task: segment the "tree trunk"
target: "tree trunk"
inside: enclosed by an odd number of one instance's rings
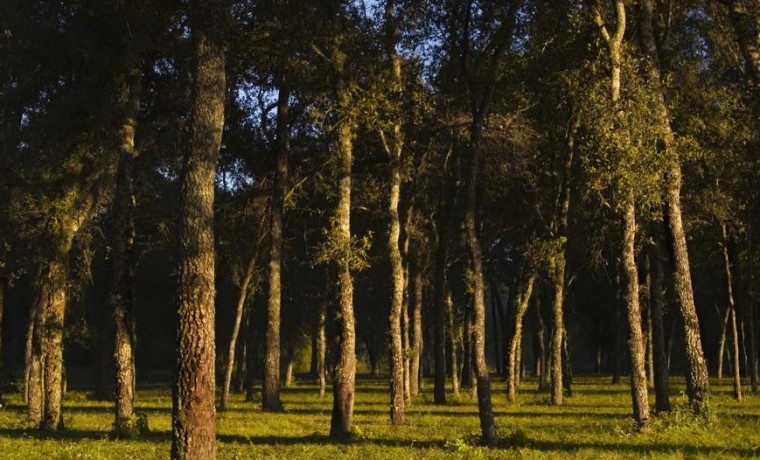
[[[552,307],[553,319],[553,328],[551,342],[551,401],[553,405],[563,405],[563,389],[562,340],[564,333],[564,320],[563,305],[565,261],[564,258],[555,257],[552,261],[551,276],[554,283],[554,295]]]
[[[515,328],[511,340],[508,353],[507,386],[507,396],[509,401],[514,401],[516,396],[517,389],[518,367],[518,355],[519,345],[522,339],[523,321],[526,312],[527,312],[532,293],[535,280],[537,276],[535,272],[531,272],[518,291],[517,294],[515,320]]]
[[[256,325],[254,311],[254,304],[252,304],[247,315],[246,334],[246,343],[247,355],[246,359],[245,392],[245,402],[254,402],[255,398],[255,387],[257,368],[260,363],[258,359],[258,335],[256,329]]]
[[[219,1],[194,1],[191,14],[194,54],[191,102],[190,141],[185,158],[181,184],[181,199],[179,241],[177,354],[173,398],[172,437],[171,458],[176,459],[212,459],[216,458],[215,427],[215,256],[213,226],[214,214],[215,171],[222,138],[226,84],[224,46],[221,35],[224,9]]]
[[[494,361],[496,364],[496,371],[500,376],[503,372],[502,365],[503,361],[501,357],[502,353],[500,342],[500,335],[499,327],[501,323],[500,319],[501,315],[499,311],[499,303],[497,300],[498,294],[492,286],[491,291],[491,302],[493,334],[494,357]]]
[[[627,310],[629,333],[629,347],[631,378],[631,388],[633,404],[633,414],[640,431],[646,431],[649,427],[649,408],[645,364],[644,342],[641,327],[642,317],[639,304],[639,296],[638,273],[635,260],[635,235],[636,231],[635,208],[633,198],[629,198],[629,202],[625,204],[625,212],[623,226],[623,236],[622,261],[625,274],[625,294]]]
[[[565,328],[563,335],[563,347],[562,351],[563,355],[563,374],[562,385],[565,395],[570,396],[573,394],[572,390],[573,374],[571,360],[569,341],[567,329]]]
[[[661,250],[662,242],[660,224],[656,224],[654,235],[654,243],[650,247],[649,255],[652,272],[652,282],[650,286],[650,304],[652,312],[652,331],[654,374],[654,385],[656,397],[656,409],[657,413],[670,412],[671,408],[669,396],[669,382],[668,361],[666,353],[667,344],[665,339],[664,308],[664,297],[663,293],[664,279]]]
[[[537,327],[536,333],[538,338],[538,357],[539,361],[538,366],[538,387],[539,391],[545,391],[549,389],[550,385],[550,376],[546,342],[546,331],[544,317],[542,309],[540,292],[537,292],[535,296],[536,323]]]
[[[734,398],[738,401],[742,401],[742,395],[739,350],[739,336],[737,326],[737,317],[733,291],[733,281],[730,258],[729,259],[727,228],[726,223],[721,223],[722,249],[726,281],[728,309],[730,314],[730,318],[732,337],[732,346],[733,364],[732,368],[734,381]]]
[[[680,194],[682,179],[680,162],[674,144],[674,136],[671,128],[669,111],[664,95],[657,45],[653,30],[654,0],[643,0],[641,4],[641,42],[647,61],[649,86],[653,89],[658,117],[657,123],[661,125],[664,134],[663,145],[664,161],[666,165],[666,198],[669,230],[671,237],[674,271],[674,288],[679,305],[679,311],[683,321],[686,350],[687,370],[686,378],[687,386],[686,392],[694,410],[700,412],[709,387],[707,367],[702,348],[699,324],[694,301],[686,237],[682,221]]]
[[[265,357],[264,376],[262,394],[262,410],[267,411],[282,411],[283,407],[280,399],[280,387],[281,297],[282,224],[284,209],[285,190],[288,178],[288,149],[287,145],[289,117],[289,84],[281,69],[277,107],[277,137],[275,145],[275,149],[277,160],[270,212],[270,248],[269,271],[269,289],[267,315],[267,324],[265,340]]]
[[[112,277],[106,310],[113,314],[114,343],[112,359],[115,367],[116,398],[114,432],[117,436],[128,437],[140,434],[144,425],[139,425],[133,413],[135,392],[134,332],[134,269],[135,259],[133,246],[136,233],[134,219],[135,214],[134,171],[135,163],[138,153],[135,147],[135,132],[140,109],[141,87],[139,64],[135,62],[128,62],[129,69],[126,74],[126,101],[121,136],[120,156],[117,175],[116,192],[113,204],[114,216],[112,240],[113,260]]]
[[[410,377],[410,383],[409,392],[411,397],[418,396],[420,389],[419,383],[421,379],[420,370],[422,351],[422,342],[423,338],[422,323],[423,289],[422,270],[416,262],[412,262],[410,271],[412,278],[413,296],[411,296],[413,300],[412,323]]]
[[[450,290],[447,296],[447,328],[449,348],[451,381],[452,381],[452,391],[454,396],[458,396],[460,392],[460,365],[458,357],[459,346],[462,341],[461,334],[456,333],[462,329],[455,327],[454,308]]]
[[[455,369],[459,373],[461,367],[461,385],[467,388],[474,388],[473,379],[473,354],[472,333],[473,329],[472,322],[472,313],[470,308],[465,308],[464,312],[463,323],[460,329],[460,333],[462,345],[462,359],[461,366]],[[452,362],[452,367],[454,366],[454,362]]]
[[[623,205],[621,263],[625,278],[625,299],[629,331],[629,347],[631,379],[631,389],[634,418],[640,431],[649,430],[649,405],[648,400],[643,336],[641,326],[642,319],[639,301],[638,273],[635,258],[636,211],[634,190],[625,190]],[[597,10],[595,19],[608,46],[611,70],[610,87],[611,100],[616,110],[623,110],[616,107],[620,97],[622,55],[621,51],[626,25],[626,14],[623,0],[616,0],[616,27],[614,35],[610,35],[600,15]]]
[[[352,158],[354,130],[354,122],[350,118],[352,102],[351,89],[346,77],[346,56],[341,47],[341,40],[338,36],[334,41],[332,49],[331,62],[336,77],[335,88],[338,113],[342,116],[337,126],[338,200],[332,233],[340,252],[337,261],[339,319],[339,349],[334,378],[333,389],[334,394],[330,438],[344,438],[350,436],[352,424],[354,405],[356,363],[355,348],[356,343],[353,299],[353,280],[351,270],[351,230],[350,223]]]
[[[283,386],[286,388],[291,388],[294,384],[294,354],[295,352],[293,343],[289,343],[286,348],[286,357],[285,368]]]
[[[319,386],[319,394],[320,398],[324,397],[326,392],[327,376],[326,358],[327,350],[327,336],[326,332],[327,320],[327,312],[330,301],[331,289],[330,282],[326,280],[323,291],[322,298],[320,302],[317,320],[317,339],[316,343],[317,375]]]
[[[754,285],[755,281],[753,257],[753,241],[752,234],[753,228],[749,224],[747,229],[748,239],[748,245],[747,252],[749,256],[748,270],[749,274],[748,279],[748,286],[749,290],[746,314],[748,323],[749,335],[749,343],[750,377],[751,391],[756,394],[758,385],[758,364],[757,349],[755,311],[756,305]]]
[[[474,326],[473,339],[474,368],[476,377],[477,393],[481,432],[483,440],[486,445],[493,446],[496,441],[496,429],[492,406],[490,386],[490,379],[485,357],[485,315],[483,257],[476,219],[478,185],[480,184],[481,138],[484,118],[486,110],[482,110],[473,120],[470,139],[471,158],[470,171],[467,186],[467,201],[464,224],[468,249],[470,254],[473,319]],[[483,109],[487,109],[488,104],[484,104]]]
[[[721,323],[721,331],[719,339],[718,348],[718,352],[717,367],[716,372],[718,380],[722,380],[723,376],[725,347],[727,334],[728,330],[728,326],[730,321],[731,313],[730,308],[727,307],[723,315]],[[719,315],[720,313],[719,309],[718,311]],[[730,356],[729,359],[730,362]]]
[[[219,407],[219,411],[226,411],[228,407],[228,401],[232,379],[232,375],[236,360],[236,349],[249,289],[255,273],[258,253],[259,249],[259,245],[262,240],[261,233],[249,259],[243,279],[240,285],[240,289],[237,301],[235,317],[228,346],[227,359],[225,365],[223,385],[222,390]]]

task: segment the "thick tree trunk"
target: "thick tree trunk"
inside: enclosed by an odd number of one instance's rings
[[[227,410],[233,371],[236,361],[236,351],[239,333],[243,318],[249,289],[255,273],[259,246],[262,239],[260,235],[258,241],[253,250],[246,268],[246,271],[240,285],[240,289],[236,305],[236,311],[228,347],[227,358],[225,365],[222,390],[219,407],[219,411],[223,411]]]
[[[682,179],[680,163],[674,144],[674,137],[670,124],[669,110],[665,100],[657,46],[653,29],[654,0],[643,0],[641,4],[640,36],[648,67],[648,83],[654,92],[656,109],[658,113],[658,122],[661,126],[664,134],[663,145],[664,160],[666,167],[666,197],[669,230],[671,238],[674,272],[674,288],[679,305],[679,310],[683,323],[686,351],[687,371],[686,375],[687,387],[686,393],[695,411],[699,412],[709,389],[708,371],[702,348],[700,329],[694,301],[686,237],[683,226],[680,199]]]
[[[518,365],[519,361],[518,356],[519,345],[522,340],[523,320],[528,308],[530,300],[532,296],[533,287],[537,276],[535,272],[531,272],[519,289],[517,293],[514,332],[511,339],[508,353],[507,384],[507,396],[509,401],[514,401],[517,393]]]
[[[726,282],[728,309],[730,313],[730,318],[732,337],[732,347],[733,363],[732,370],[734,381],[734,397],[738,402],[743,400],[742,394],[739,351],[739,336],[737,326],[737,315],[733,292],[733,280],[731,266],[728,249],[728,240],[726,224],[721,224],[722,248]]]
[[[654,385],[656,397],[656,409],[658,413],[665,412],[670,412],[671,408],[669,396],[670,391],[669,384],[668,359],[666,353],[667,344],[665,338],[664,309],[665,304],[663,291],[664,283],[663,263],[660,248],[662,244],[660,225],[656,223],[656,229],[654,233],[655,242],[650,247],[649,255],[652,272],[652,282],[650,286],[650,296],[652,315],[652,331],[654,374]]]
[[[641,326],[642,319],[639,302],[638,272],[635,259],[635,235],[636,231],[635,208],[633,198],[629,198],[629,202],[625,204],[625,212],[623,222],[623,234],[622,263],[625,275],[625,294],[627,309],[629,336],[629,347],[631,378],[631,388],[633,404],[633,414],[640,431],[646,431],[649,427],[649,408],[645,364],[644,341]]]
[[[215,0],[193,2],[191,19],[194,46],[193,79],[191,100],[190,141],[185,158],[181,184],[181,199],[179,239],[177,352],[173,398],[172,435],[171,458],[176,459],[212,459],[216,458],[215,397],[215,256],[213,226],[216,163],[222,139],[226,82],[224,47],[221,35],[224,11],[223,5]]]
[[[332,48],[331,64],[335,73],[335,90],[337,101],[337,107],[342,119],[338,122],[337,133],[338,199],[332,235],[335,239],[340,252],[337,261],[339,321],[339,349],[334,378],[333,389],[334,396],[330,435],[333,439],[350,437],[354,406],[356,363],[355,349],[356,343],[354,310],[353,303],[353,279],[351,271],[351,230],[350,223],[352,162],[354,125],[348,114],[352,111],[351,89],[346,78],[346,56],[342,50],[340,38],[336,38]]]
[[[289,129],[289,85],[284,75],[280,75],[279,90],[277,109],[277,137],[275,147],[277,160],[270,211],[270,248],[269,271],[269,288],[265,345],[265,360],[262,396],[262,410],[267,411],[279,411],[283,410],[280,398],[280,387],[281,291],[282,227],[285,193],[288,177],[288,150],[287,141]]]

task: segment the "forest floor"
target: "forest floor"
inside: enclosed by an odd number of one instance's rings
[[[642,435],[634,432],[628,383],[611,385],[608,377],[575,377],[573,396],[567,398],[563,407],[550,406],[547,394],[535,391],[535,380],[528,380],[521,386],[517,403],[507,404],[504,394],[504,382],[500,379],[493,379],[493,401],[502,447],[489,449],[477,445],[479,426],[476,403],[469,389],[443,406],[432,405],[432,384],[427,381],[424,393],[408,408],[406,425],[394,428],[389,424],[387,379],[362,377],[358,379],[354,424],[357,436],[350,442],[332,442],[328,437],[331,409],[331,395],[320,400],[315,383],[306,380],[283,392],[282,397],[286,411],[282,413],[262,413],[259,403],[245,403],[241,395],[232,395],[230,409],[218,416],[218,457],[222,459],[342,459],[501,458],[744,458],[760,455],[760,394],[747,394],[743,403],[732,400],[730,385],[713,383],[709,417],[696,419],[688,413],[682,379],[672,379],[674,412],[667,416],[654,417],[652,431]],[[141,389],[137,396],[137,411],[147,414],[151,433],[141,440],[113,440],[108,437],[113,417],[111,403],[89,400],[87,393],[72,391],[65,396],[65,431],[57,435],[44,436],[26,426],[21,394],[5,395],[6,404],[0,411],[0,459],[165,459],[169,456],[171,420],[171,390],[162,387]]]

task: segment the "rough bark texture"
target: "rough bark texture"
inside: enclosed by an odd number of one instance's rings
[[[563,310],[564,296],[563,281],[556,281],[564,279],[565,267],[565,259],[556,257],[552,260],[551,275],[552,279],[555,280],[554,286],[552,310],[553,324],[550,352],[551,372],[550,376],[551,394],[551,401],[553,405],[563,405],[563,389],[562,340],[564,333],[564,315]]]
[[[277,137],[275,147],[277,160],[270,211],[270,247],[269,270],[269,288],[265,345],[265,357],[264,376],[262,394],[262,410],[267,411],[279,411],[283,409],[280,397],[280,375],[281,273],[282,227],[285,193],[288,175],[287,139],[288,135],[289,89],[285,77],[281,75],[280,80],[277,107]]]
[[[339,254],[337,260],[339,327],[339,347],[333,385],[333,405],[330,434],[331,438],[344,438],[350,436],[351,431],[354,406],[356,363],[355,349],[356,343],[355,323],[353,301],[353,279],[351,271],[351,228],[350,223],[352,163],[354,128],[353,121],[350,116],[352,103],[351,90],[345,74],[346,56],[342,49],[340,39],[336,39],[332,45],[331,62],[335,77],[334,87],[338,111],[342,115],[337,127],[338,200],[332,232],[338,248]]]
[[[652,313],[652,330],[654,377],[654,384],[656,399],[656,412],[670,412],[671,408],[669,396],[669,383],[668,362],[666,352],[667,345],[665,338],[664,315],[664,299],[663,288],[664,284],[663,263],[660,248],[662,244],[659,225],[655,231],[655,242],[651,245],[649,254],[652,273],[652,282],[650,286],[650,302]]]
[[[518,369],[518,356],[519,344],[522,340],[523,320],[528,308],[532,293],[536,277],[536,273],[531,273],[517,292],[514,332],[511,339],[508,353],[507,386],[507,396],[509,401],[514,401],[516,396],[517,389]]]
[[[625,295],[629,332],[628,344],[629,348],[631,379],[631,391],[633,403],[633,414],[640,431],[646,431],[649,427],[649,406],[645,362],[644,339],[641,326],[642,318],[639,302],[638,272],[635,259],[635,235],[636,231],[635,206],[633,199],[629,197],[629,202],[625,206],[625,212],[623,226],[622,264],[625,275]]]
[[[737,326],[737,315],[733,292],[733,281],[730,258],[728,248],[728,239],[726,225],[725,223],[721,225],[722,244],[722,248],[724,267],[726,278],[726,287],[728,311],[730,315],[733,363],[732,368],[734,393],[734,397],[738,402],[743,400],[742,392],[740,368],[739,345],[739,336]]]
[[[454,308],[453,301],[451,295],[451,291],[447,295],[447,327],[449,359],[452,389],[453,396],[458,396],[460,392],[460,363],[458,358],[460,345],[463,341],[461,332],[462,328],[455,327]],[[467,329],[465,325],[465,330]]]
[[[224,50],[220,32],[224,11],[222,4],[216,0],[198,0],[192,4],[192,29],[194,49],[193,76],[191,103],[190,141],[185,158],[182,178],[179,240],[177,352],[173,398],[172,437],[171,457],[175,459],[214,459],[216,455],[215,428],[215,266],[214,237],[213,233],[215,173],[222,135],[226,86]]]
[[[709,389],[708,373],[701,342],[701,334],[694,301],[685,230],[683,226],[680,199],[682,179],[680,162],[674,146],[674,137],[670,123],[669,111],[663,89],[657,45],[653,29],[654,0],[643,0],[641,4],[640,37],[647,64],[647,75],[649,86],[654,92],[656,108],[658,115],[656,122],[660,124],[664,133],[663,144],[664,161],[666,169],[666,197],[669,230],[671,237],[674,272],[674,287],[683,324],[686,349],[687,372],[686,377],[687,385],[686,392],[695,411],[699,412]]]

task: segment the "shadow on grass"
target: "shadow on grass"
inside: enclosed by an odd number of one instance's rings
[[[677,452],[687,455],[706,455],[712,457],[728,456],[749,457],[758,455],[760,448],[712,447],[705,447],[664,443],[656,443],[648,445],[633,445],[599,442],[594,443],[537,441],[527,439],[519,446],[546,453],[565,453],[569,455],[584,449],[592,449],[610,452],[638,453],[642,455],[673,453]],[[315,434],[295,437],[281,436],[250,436],[221,434],[217,436],[217,441],[226,444],[239,444],[259,446],[332,445],[359,445],[416,449],[446,449],[447,440],[386,439],[356,438],[345,440],[336,440],[324,435]],[[82,430],[68,430],[52,433],[37,430],[9,429],[0,428],[0,437],[15,439],[30,439],[65,441],[108,440],[108,434],[102,431]],[[171,442],[171,431],[152,431],[135,442],[144,442],[167,443]]]

